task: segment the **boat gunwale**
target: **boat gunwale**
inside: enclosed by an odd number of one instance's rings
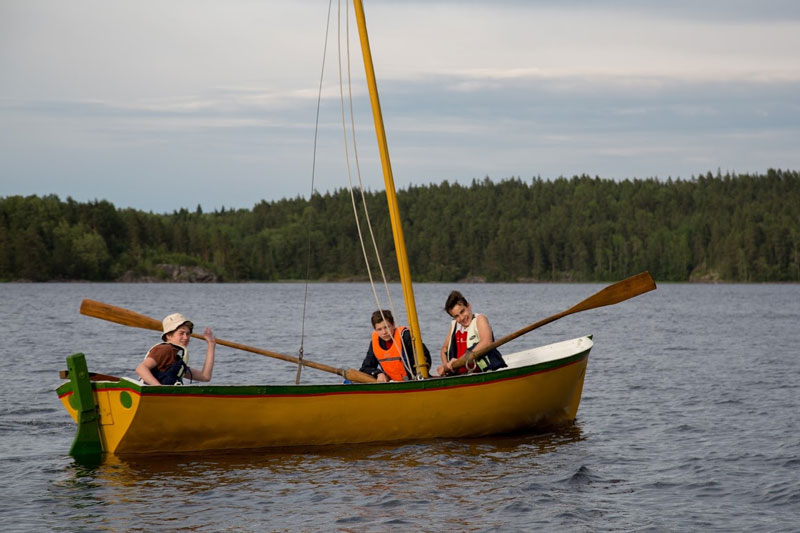
[[[168,396],[210,398],[300,397],[306,397],[359,394],[399,394],[469,387],[525,378],[531,375],[548,372],[578,363],[587,358],[593,344],[567,356],[522,366],[502,369],[490,372],[444,377],[433,377],[423,380],[400,382],[361,384],[357,383],[285,385],[194,385],[178,387],[174,386],[146,386],[126,378],[119,381],[92,381],[91,386],[96,392],[126,391],[142,397],[148,396],[163,397]],[[55,390],[60,398],[67,397],[73,393],[71,382],[65,382]],[[577,341],[591,336],[585,336],[561,342]]]

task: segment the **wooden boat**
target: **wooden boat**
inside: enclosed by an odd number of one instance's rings
[[[58,388],[57,393],[67,411],[79,425],[79,447],[117,454],[173,452],[392,441],[434,438],[472,437],[554,427],[574,420],[580,401],[592,339],[586,336],[505,356],[509,367],[498,371],[454,377],[402,382],[364,384],[236,386],[147,386],[128,379],[91,381],[81,353],[68,358],[71,380]]]
[[[547,428],[574,421],[579,406],[592,339],[586,336],[505,356],[508,368],[485,373],[429,378],[424,361],[418,361],[422,379],[407,382],[312,385],[239,385],[146,386],[132,380],[89,373],[83,353],[67,357],[69,381],[57,388],[59,398],[79,427],[70,453],[78,457],[104,453],[121,454],[341,444],[435,438],[474,437]],[[421,338],[380,108],[361,1],[354,1],[385,182],[406,312],[418,356],[422,358]],[[457,360],[456,368],[529,331],[570,314],[614,304],[656,288],[651,276],[645,272],[610,286],[570,308],[497,340],[485,349]],[[84,299],[82,313],[131,326],[160,330],[159,321],[116,307]],[[375,381],[371,376],[217,339],[216,343],[335,373],[354,381]]]

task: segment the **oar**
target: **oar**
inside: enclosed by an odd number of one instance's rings
[[[162,331],[162,325],[160,321],[123,308],[87,299],[83,299],[80,309],[81,314],[128,326],[158,331]],[[224,340],[217,338],[216,343],[236,349],[250,352],[306,366],[339,375],[350,381],[368,383],[377,381],[374,377],[354,369],[337,368],[305,359],[301,361],[295,357],[248,346],[234,342]],[[193,333],[192,337],[203,339],[202,335]]]
[[[564,311],[529,325],[494,342],[482,349],[474,352],[470,352],[455,360],[452,365],[454,369],[459,368],[478,359],[488,352],[524,334],[568,315],[618,303],[652,290],[656,289],[656,284],[648,271],[644,272],[608,286],[595,294],[572,307]]]

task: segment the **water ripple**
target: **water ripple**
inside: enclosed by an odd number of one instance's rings
[[[557,431],[477,439],[435,440],[389,444],[115,458],[84,465],[67,456],[76,428],[53,393],[67,354],[84,350],[91,368],[128,376],[154,339],[151,333],[91,319],[76,313],[81,299],[87,297],[156,315],[167,312],[162,302],[181,302],[198,324],[211,324],[220,337],[285,353],[297,351],[300,316],[293,304],[303,299],[301,284],[261,284],[200,286],[100,284],[8,284],[1,286],[0,316],[10,349],[0,363],[4,376],[15,376],[23,366],[31,369],[28,380],[6,379],[0,416],[0,510],[5,531],[298,531],[715,531],[796,531],[800,499],[797,477],[800,461],[798,380],[800,361],[791,351],[800,314],[800,285],[661,285],[657,291],[618,305],[564,318],[515,341],[514,346],[552,342],[591,332],[595,335],[577,423]],[[316,322],[304,342],[308,358],[335,366],[355,366],[363,358],[373,304],[366,284],[316,284],[310,290]],[[463,290],[480,310],[490,316],[497,334],[515,330],[537,318],[554,313],[602,288],[598,284],[464,285]],[[286,383],[294,380],[295,367],[220,347],[214,381],[221,384],[241,383],[243,374],[254,383]],[[440,343],[446,325],[440,305],[452,287],[446,284],[423,284],[417,288],[420,318],[429,347]],[[330,383],[330,375],[305,369],[305,383]],[[54,335],[33,335],[28,323],[48,323]],[[241,324],[242,313],[266,320],[259,327]],[[339,361],[330,349],[332,337],[347,356]],[[154,514],[153,502],[169,502]]]

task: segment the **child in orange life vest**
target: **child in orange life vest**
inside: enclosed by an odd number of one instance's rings
[[[392,313],[387,310],[379,310],[372,313],[371,321],[374,330],[366,356],[359,371],[372,375],[380,382],[414,380],[417,373],[413,346],[410,331],[407,327],[396,327]],[[429,367],[431,360],[428,348],[423,344],[424,355]]]
[[[150,349],[142,362],[137,366],[136,371],[144,383],[151,385],[167,385],[182,384],[183,377],[196,381],[209,382],[212,376],[214,363],[216,339],[211,329],[206,327],[204,331],[204,336],[207,343],[206,357],[202,369],[198,370],[187,365],[188,357],[188,345],[193,328],[193,323],[177,312],[164,318],[162,322],[163,333],[161,342]]]
[[[450,329],[440,352],[442,363],[437,369],[437,373],[441,376],[454,373],[462,374],[471,371],[478,371],[495,370],[507,366],[498,350],[493,349],[475,362],[475,366],[469,369],[466,365],[454,370],[452,366],[454,360],[463,356],[469,351],[474,352],[484,348],[495,340],[488,319],[485,315],[473,313],[470,305],[462,294],[458,291],[452,291],[448,297],[445,306],[445,310],[452,318]]]

